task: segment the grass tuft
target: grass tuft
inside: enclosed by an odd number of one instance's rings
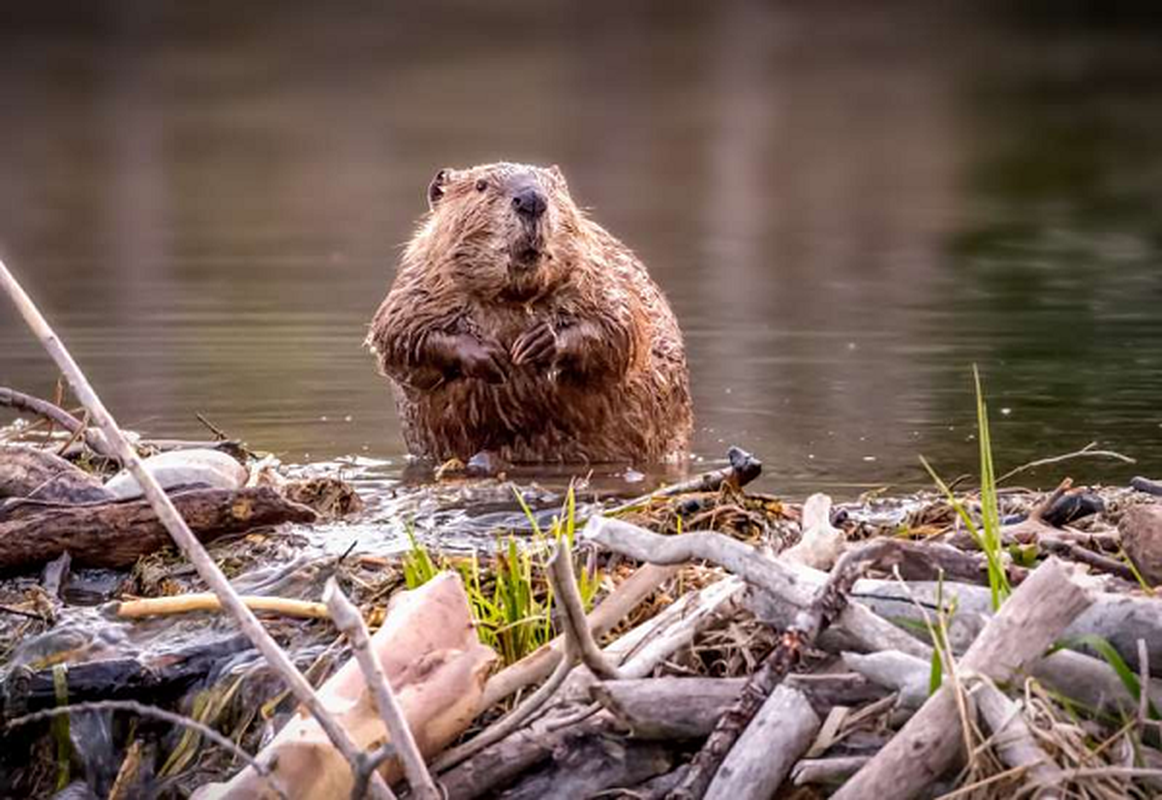
[[[501,539],[495,552],[485,565],[476,552],[467,558],[434,557],[409,528],[410,549],[402,558],[407,588],[413,589],[426,583],[442,570],[455,569],[460,573],[471,607],[481,641],[496,650],[505,665],[518,661],[552,639],[557,634],[552,619],[554,597],[546,576],[544,561],[558,542],[567,546],[575,559],[576,506],[575,493],[571,485],[560,514],[554,517],[548,531],[541,530],[533,513],[518,492],[514,492],[533,529],[532,541],[520,542],[513,534]],[[593,565],[575,563],[578,588],[587,611],[591,608],[601,582],[600,573]]]
[[[986,556],[992,607],[996,611],[1012,592],[1004,565],[1000,518],[987,410],[978,369],[974,364],[973,372],[976,395],[976,404],[979,435],[979,454],[981,474],[980,501],[980,526],[972,517],[963,503],[958,499],[922,455],[920,461],[960,518]]]

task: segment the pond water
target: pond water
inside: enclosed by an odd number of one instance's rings
[[[668,294],[686,332],[698,423],[694,449],[701,464],[719,463],[728,444],[740,444],[765,459],[764,489],[796,495],[822,488],[848,497],[869,486],[925,484],[919,453],[948,475],[972,471],[976,461],[971,365],[980,365],[992,411],[998,470],[1095,441],[1140,460],[1134,467],[1091,460],[1068,468],[1078,478],[1109,481],[1162,470],[1162,47],[1145,18],[1108,23],[1054,7],[1051,22],[1000,8],[939,17],[923,3],[870,14],[860,5],[667,4],[664,17],[617,3],[460,3],[368,9],[342,19],[326,6],[277,15],[250,5],[127,3],[57,12],[30,6],[0,31],[0,95],[7,110],[0,137],[0,254],[42,305],[123,424],[157,436],[205,436],[195,414],[291,462],[360,458],[387,491],[406,457],[389,393],[360,344],[437,168],[503,159],[562,165],[576,200],[640,254]],[[9,308],[0,303],[0,385],[51,396],[56,373]]]

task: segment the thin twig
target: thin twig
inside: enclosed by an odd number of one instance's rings
[[[97,431],[90,429],[66,410],[48,401],[5,387],[0,387],[0,406],[5,406],[35,414],[59,425],[71,433],[81,432],[89,446],[100,455],[109,458],[118,459],[116,448],[112,445]],[[12,285],[19,287],[3,265],[0,261],[0,280],[7,288],[10,280]]]
[[[336,626],[350,641],[354,656],[402,764],[413,796],[419,800],[440,800],[441,796],[430,775],[403,712],[388,682],[377,652],[371,645],[368,630],[359,609],[344,595],[335,578],[331,576],[326,583],[323,599]],[[354,795],[354,800],[358,800],[362,795]]]
[[[583,663],[600,679],[619,679],[620,672],[603,654],[594,639],[586,618],[582,599],[579,593],[572,566],[572,553],[563,538],[548,562],[548,577],[561,611],[561,622],[567,639],[574,640]]]
[[[0,285],[10,297],[33,332],[69,381],[75,395],[91,414],[114,453],[135,478],[158,517],[182,552],[194,566],[200,576],[219,597],[222,603],[273,669],[287,684],[296,697],[316,719],[325,733],[354,770],[359,765],[360,751],[315,693],[309,682],[241,600],[223,573],[191,531],[169,497],[143,463],[71,355],[30,298],[4,264],[0,261]],[[395,797],[377,772],[372,778],[372,792],[377,799]]]
[[[66,441],[61,446],[57,451],[57,456],[63,456],[85,433],[89,429],[90,415],[86,409],[81,422],[81,427],[74,431]]]
[[[686,481],[664,487],[648,494],[640,496],[603,512],[606,516],[613,516],[638,507],[647,505],[656,499],[675,496],[681,494],[719,491],[725,484],[738,489],[755,479],[761,474],[762,462],[747,452],[737,447],[730,447],[727,454],[730,466],[708,472]]]
[[[195,416],[198,421],[204,426],[220,441],[228,441],[230,437],[220,428],[212,423],[201,413],[196,413]]]
[[[996,483],[998,484],[1018,474],[1042,466],[1050,465],[1077,458],[1092,457],[1100,457],[1109,458],[1132,464],[1136,463],[1135,459],[1110,450],[1096,450],[1097,442],[1091,442],[1084,447],[1077,451],[1056,456],[1036,460],[1012,469],[996,479]]]
[[[194,719],[155,707],[129,700],[102,700],[55,707],[18,717],[7,722],[6,727],[12,728],[38,722],[65,714],[108,711],[122,711],[159,719],[174,725],[194,730],[211,742],[224,749],[254,768],[278,796],[286,800],[287,796],[283,790],[275,781],[268,768],[227,737],[210,727]]]

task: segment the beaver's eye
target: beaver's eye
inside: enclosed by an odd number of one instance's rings
[[[488,182],[484,179],[480,179],[476,181],[475,187],[478,192],[484,192],[488,187]]]

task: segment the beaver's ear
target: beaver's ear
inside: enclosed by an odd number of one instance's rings
[[[567,184],[563,173],[558,165],[554,164],[548,168],[550,172],[563,188],[567,188]]]
[[[430,209],[434,210],[435,206],[444,194],[444,188],[448,181],[450,170],[446,168],[438,171],[429,184],[427,195]]]

